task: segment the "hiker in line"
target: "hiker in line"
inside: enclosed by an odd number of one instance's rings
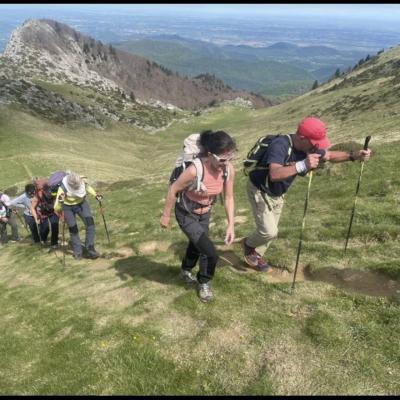
[[[51,238],[49,251],[55,251],[58,247],[59,221],[59,217],[54,209],[54,199],[52,195],[50,186],[46,183],[36,188],[35,194],[31,199],[31,215],[33,216],[36,226],[40,228],[38,229],[40,237],[42,243],[46,243],[51,228]]]
[[[13,207],[24,208],[24,212],[23,214],[25,223],[29,227],[33,243],[40,243],[40,239],[36,223],[34,218],[31,212],[31,200],[35,195],[35,184],[30,183],[25,186],[24,193],[12,200],[9,205]]]
[[[19,241],[18,228],[16,220],[14,213],[10,207],[10,200],[9,196],[5,194],[0,192],[0,209],[1,207],[0,216],[0,240],[2,244],[8,243],[7,229],[7,225],[11,225],[11,241],[15,242]]]
[[[281,215],[285,194],[297,175],[304,176],[311,170],[317,168],[319,164],[326,161],[339,162],[361,160],[369,160],[371,149],[355,152],[329,151],[330,143],[326,135],[327,128],[320,119],[312,117],[306,117],[299,124],[295,134],[278,136],[271,141],[262,157],[261,161],[257,167],[250,172],[247,184],[247,193],[256,224],[256,229],[241,240],[241,246],[244,252],[245,262],[251,267],[259,271],[267,271],[270,265],[263,259],[263,255],[255,250],[261,245],[266,250],[273,239],[277,237],[279,220]]]
[[[223,192],[225,210],[228,222],[225,238],[225,244],[230,245],[235,238],[234,229],[234,201],[233,194],[234,168],[229,162],[233,157],[236,146],[234,141],[225,131],[203,131],[200,136],[199,143],[201,150],[199,156],[203,169],[203,178],[199,190],[195,190],[192,185],[197,179],[197,167],[193,164],[189,165],[169,188],[164,209],[160,221],[161,227],[165,228],[169,227],[171,209],[175,203],[175,214],[178,224],[189,240],[185,255],[182,261],[181,270],[181,278],[188,284],[197,284],[197,292],[201,301],[208,302],[213,299],[213,294],[210,288],[209,283],[213,277],[218,259],[218,255],[215,246],[208,236],[211,208],[219,194]],[[192,276],[191,272],[200,258],[197,279]],[[178,194],[179,201],[175,201]]]
[[[63,178],[60,186],[58,189],[54,206],[54,210],[58,212],[62,211],[64,215],[64,219],[67,224],[69,229],[73,252],[75,260],[79,260],[84,256],[91,259],[95,259],[99,257],[99,253],[94,249],[95,233],[95,227],[94,222],[89,205],[86,199],[86,194],[89,193],[96,197],[97,200],[104,198],[99,194],[76,173],[68,171],[67,175]],[[80,217],[84,224],[86,229],[85,248],[85,254],[83,254],[76,219],[76,213]]]

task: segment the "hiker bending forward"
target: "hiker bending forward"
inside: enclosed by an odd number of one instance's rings
[[[101,200],[102,196],[96,193],[94,189],[89,185],[76,173],[70,172],[63,178],[56,196],[56,201],[53,208],[57,212],[63,211],[64,219],[68,226],[75,260],[80,260],[83,254],[75,216],[77,213],[85,225],[86,231],[85,246],[86,252],[85,256],[92,259],[99,258],[99,253],[94,249],[95,231],[94,220],[92,216],[90,208],[86,199],[86,194],[89,193],[96,197],[97,200]]]
[[[45,243],[49,234],[51,226],[51,236],[50,251],[58,249],[59,220],[59,217],[54,209],[54,199],[51,192],[50,186],[46,183],[41,186],[37,187],[34,195],[31,200],[31,214],[34,219],[35,223],[38,228],[39,237],[41,242]]]
[[[255,230],[242,239],[241,243],[244,253],[244,259],[249,266],[259,271],[266,271],[269,267],[268,263],[263,259],[263,255],[255,250],[261,246],[266,250],[273,239],[277,237],[278,231],[278,225],[284,201],[284,196],[297,175],[305,176],[307,172],[318,167],[319,163],[324,161],[339,162],[361,160],[368,160],[370,156],[370,149],[356,152],[332,151],[326,150],[331,146],[326,134],[326,126],[319,118],[307,117],[300,122],[295,134],[284,135],[276,137],[268,146],[258,167],[249,173],[249,178],[247,184],[247,194],[254,215],[256,226]]]
[[[225,244],[230,245],[234,239],[234,201],[233,194],[234,168],[229,162],[233,157],[236,146],[234,141],[225,131],[205,131],[200,134],[200,146],[202,150],[199,157],[203,166],[203,178],[199,190],[190,188],[196,180],[197,170],[194,164],[189,165],[169,188],[163,213],[160,220],[161,227],[168,228],[171,210],[175,201],[175,215],[179,226],[188,238],[189,242],[181,266],[181,278],[188,284],[197,284],[197,290],[200,300],[204,302],[212,301],[213,297],[209,284],[213,277],[218,259],[217,251],[209,236],[209,227],[211,208],[219,194],[223,192],[225,210],[228,222],[225,238]],[[197,274],[197,280],[192,276],[191,272],[199,259],[199,270]]]

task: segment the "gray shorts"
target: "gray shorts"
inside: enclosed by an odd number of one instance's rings
[[[190,213],[183,208],[177,203],[175,205],[175,214],[178,225],[192,243],[196,244],[204,232],[208,236],[210,217],[210,210],[206,213],[201,215]]]

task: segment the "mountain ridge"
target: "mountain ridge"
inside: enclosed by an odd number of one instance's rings
[[[23,25],[13,32],[2,57],[11,61],[13,68],[19,68],[24,77],[45,76],[47,80],[54,82],[68,82],[83,86],[89,86],[104,91],[111,91],[122,90],[128,95],[133,93],[136,101],[172,109],[177,108],[189,109],[193,110],[206,107],[213,103],[223,101],[231,101],[240,98],[248,102],[250,106],[257,108],[271,105],[270,101],[258,95],[243,91],[234,90],[214,77],[205,75],[197,79],[187,79],[139,56],[117,49],[78,32],[66,25],[52,20],[42,19],[40,20],[27,20]]]

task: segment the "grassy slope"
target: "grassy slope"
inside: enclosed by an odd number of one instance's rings
[[[20,188],[31,174],[40,175],[62,167],[76,168],[94,181],[115,182],[104,190],[107,222],[112,238],[112,246],[107,246],[100,216],[92,199],[90,203],[95,214],[98,248],[105,258],[92,262],[76,262],[67,254],[67,267],[63,272],[56,257],[24,243],[0,248],[0,322],[4,333],[0,338],[0,392],[14,394],[394,394],[400,393],[399,342],[399,258],[398,173],[392,168],[399,148],[398,129],[397,106],[389,95],[372,105],[367,112],[351,110],[343,120],[336,118],[332,107],[346,95],[357,96],[365,89],[378,93],[377,89],[361,87],[329,92],[324,99],[314,94],[265,110],[221,107],[152,135],[115,125],[103,132],[88,128],[71,130],[13,111],[3,111],[0,120],[0,140],[4,143],[0,165],[3,172],[1,186],[9,186],[17,182]],[[316,173],[313,181],[300,265],[308,265],[314,280],[303,281],[301,273],[293,296],[286,293],[293,276],[279,269],[268,275],[242,270],[238,242],[230,250],[222,246],[224,215],[222,207],[216,205],[213,218],[212,235],[219,245],[222,256],[213,285],[217,301],[209,305],[200,304],[193,290],[185,290],[177,276],[186,240],[174,222],[169,232],[161,231],[158,221],[166,191],[166,182],[180,143],[187,134],[204,128],[225,129],[237,139],[239,150],[236,167],[254,140],[263,133],[292,131],[301,117],[315,110],[328,124],[333,143],[362,142],[366,134],[372,134],[373,159],[365,166],[347,258],[341,256],[360,166],[359,162],[333,165]],[[272,263],[292,271],[294,266],[307,181],[298,178],[288,194],[280,226],[279,238],[267,253]],[[245,194],[245,177],[238,171],[236,182],[237,237],[242,237],[254,226]],[[61,146],[62,157],[56,155]]]

